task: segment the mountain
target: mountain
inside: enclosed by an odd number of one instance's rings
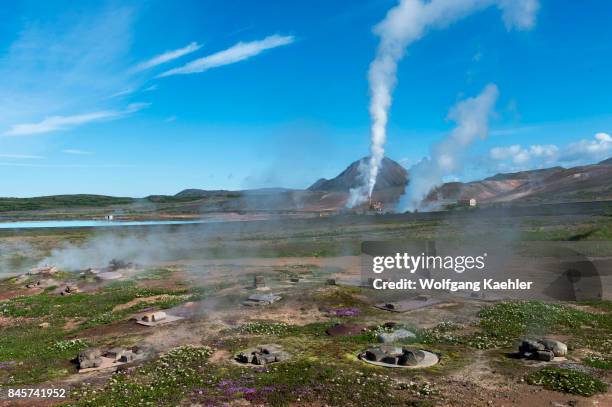
[[[347,192],[352,188],[362,185],[362,173],[364,173],[361,169],[367,168],[369,158],[365,157],[352,163],[335,178],[329,179],[322,178],[318,180],[307,189],[310,191],[326,191]],[[379,191],[391,188],[404,188],[408,181],[408,174],[405,168],[398,163],[386,157],[384,157],[378,175],[375,187],[375,191]]]
[[[508,202],[541,203],[604,200],[612,199],[612,157],[597,164],[567,168],[558,167],[504,174],[498,174],[480,181],[476,181],[465,183],[458,182],[446,183],[431,192],[428,197],[429,202],[442,201],[452,202],[462,199],[474,198],[483,203]]]

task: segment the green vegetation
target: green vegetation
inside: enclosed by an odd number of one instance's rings
[[[0,329],[0,360],[13,362],[6,368],[0,371],[0,381],[12,384],[32,384],[73,373],[75,369],[68,361],[76,356],[76,353],[87,345],[83,340],[74,337],[84,330],[124,319],[148,306],[162,309],[169,308],[191,299],[201,298],[204,292],[198,289],[184,290],[154,289],[137,288],[132,282],[112,283],[107,287],[95,293],[79,293],[66,296],[62,296],[46,292],[28,297],[16,297],[0,303],[0,315],[12,318],[17,322]],[[161,296],[157,301],[137,302],[129,307],[113,310],[117,306],[141,298],[156,296]],[[65,328],[67,322],[76,322],[72,328]],[[48,325],[44,328],[40,327],[44,323]]]
[[[121,205],[132,204],[135,200],[134,198],[105,196],[101,195],[88,195],[82,194],[80,195],[61,195],[26,198],[0,198],[0,212],[42,210],[64,208],[93,207],[103,207],[113,205]]]
[[[607,339],[612,333],[612,313],[603,314],[586,312],[572,307],[556,304],[550,304],[537,301],[514,301],[512,302],[503,302],[483,308],[479,314],[480,320],[478,324],[480,331],[465,335],[461,333],[462,326],[451,323],[442,323],[431,329],[422,330],[418,331],[418,342],[429,344],[440,344],[463,345],[478,349],[488,349],[509,347],[513,346],[515,341],[526,336],[543,336],[553,333],[569,334],[573,337],[572,344],[605,352],[609,352],[612,347],[611,341]]]
[[[539,385],[551,390],[557,391],[589,397],[597,393],[602,393],[607,391],[607,385],[600,380],[584,373],[572,370],[550,367],[545,368],[529,374],[526,377],[526,382],[533,385]]]
[[[608,370],[612,370],[612,357],[608,357],[596,355],[591,355],[583,359],[583,363],[589,366],[601,369]]]
[[[410,405],[409,397],[429,396],[436,391],[431,383],[423,381],[418,382],[400,383],[383,374],[374,373],[367,368],[347,371],[333,364],[323,364],[317,361],[299,359],[292,362],[252,369],[237,367],[225,367],[208,363],[211,349],[207,347],[184,346],[172,350],[164,356],[137,369],[132,374],[116,373],[103,390],[94,391],[85,386],[74,393],[74,406],[130,406],[135,405],[150,406],[175,406],[185,399],[193,404],[208,405],[225,405],[244,398],[253,405],[286,406],[298,403],[307,403],[350,406],[401,406]]]
[[[209,383],[215,378],[208,369],[203,369],[209,356],[213,351],[208,347],[183,346],[172,350],[157,360],[138,368],[134,374],[128,375],[121,372],[114,374],[102,391],[89,390],[86,385],[72,395],[76,401],[73,405],[82,406],[176,406],[188,391]]]
[[[512,341],[526,335],[545,335],[554,332],[564,333],[582,337],[605,337],[612,332],[612,314],[595,314],[573,308],[565,305],[544,303],[537,301],[516,301],[514,302],[503,302],[484,308],[480,313],[480,326],[484,334],[497,340],[502,344],[510,345]]]

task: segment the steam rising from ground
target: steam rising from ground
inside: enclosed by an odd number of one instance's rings
[[[397,82],[397,64],[404,56],[408,46],[421,38],[431,28],[443,28],[469,15],[492,5],[496,5],[502,12],[502,16],[507,28],[525,29],[533,26],[538,5],[538,0],[434,0],[427,2],[420,0],[400,0],[398,5],[389,10],[384,20],[374,27],[374,33],[381,38],[375,57],[370,66],[368,76],[371,98],[369,110],[372,122],[371,127],[371,140],[369,165],[363,179],[363,185],[353,189],[347,205],[352,206],[365,202],[372,194],[384,154],[384,147],[386,140],[386,128],[389,110],[392,103],[392,92]]]
[[[422,209],[423,202],[432,189],[441,184],[444,176],[456,174],[462,170],[465,153],[468,148],[478,137],[486,138],[488,131],[488,121],[493,111],[498,95],[498,88],[493,84],[489,84],[478,96],[461,101],[450,110],[448,118],[457,122],[457,125],[448,136],[432,148],[431,156],[423,159],[409,170],[410,180],[405,193],[400,199],[397,210],[404,211],[409,210]]]
[[[180,247],[184,249],[193,248],[194,244],[189,239],[185,238],[178,240],[172,239],[173,235],[169,233],[158,233],[120,235],[115,233],[101,234],[87,240],[82,245],[68,244],[51,251],[50,255],[40,262],[40,265],[48,264],[56,266],[63,270],[81,270],[93,267],[100,267],[108,265],[109,261],[113,259],[125,260],[141,264],[148,264],[173,259],[173,251]]]

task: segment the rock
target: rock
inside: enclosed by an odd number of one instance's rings
[[[240,362],[241,363],[249,363],[249,359],[248,355],[246,355],[242,352],[236,356],[236,361]]]
[[[37,326],[40,328],[46,329],[50,327],[50,323],[48,322],[44,322],[40,324]]]
[[[368,349],[365,353],[365,357],[367,360],[379,362],[377,361],[380,361],[387,356],[386,355],[381,349],[377,349],[376,348],[372,349]]]
[[[551,339],[544,339],[539,342],[544,345],[546,349],[551,351],[555,354],[553,355],[559,357],[563,356],[566,356],[568,351],[567,345],[559,341]]]
[[[394,356],[389,356],[387,355],[380,360],[380,362],[390,364],[397,364],[397,358]]]
[[[544,361],[551,361],[553,360],[555,356],[553,352],[549,350],[538,350],[540,351],[536,351],[534,355],[537,360]]]
[[[526,354],[530,354],[534,353],[538,351],[545,350],[545,346],[538,341],[525,339],[521,341],[521,343],[519,347],[519,352],[524,355]]]
[[[381,333],[377,335],[378,342],[387,343],[399,342],[415,338],[416,336],[415,334],[407,330],[403,329],[399,329],[395,331],[388,333]]]
[[[115,360],[119,360],[125,351],[124,349],[117,347],[115,347],[106,352],[105,352],[104,356]]]
[[[403,365],[416,365],[420,363],[424,359],[425,355],[422,351],[413,349],[404,349],[401,355],[398,360],[398,364]]]
[[[101,356],[101,351],[98,349],[93,348],[95,349],[88,349],[80,352],[78,356],[79,361],[88,359],[92,360],[96,358]]]
[[[134,353],[131,351],[126,351],[122,353],[119,359],[120,362],[124,362],[124,363],[133,361],[136,358]]]

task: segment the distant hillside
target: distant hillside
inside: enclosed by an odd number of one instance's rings
[[[334,178],[329,180],[322,178],[317,181],[308,188],[309,191],[336,191],[347,192],[352,188],[362,185],[362,174],[360,170],[360,166],[366,166],[369,158],[365,157],[360,160],[356,161],[351,164],[342,172]],[[382,165],[378,175],[375,190],[378,191],[390,188],[405,187],[408,181],[408,174],[405,168],[398,163],[386,157],[382,160]]]
[[[39,216],[97,216],[112,213],[133,216],[149,216],[160,214],[167,216],[200,215],[208,213],[298,212],[303,211],[313,212],[336,211],[345,207],[350,189],[360,185],[360,165],[366,165],[367,157],[352,163],[337,176],[331,179],[320,179],[305,190],[294,190],[282,188],[269,188],[236,191],[218,190],[186,189],[174,195],[153,195],[143,198],[116,197],[100,195],[63,195],[28,198],[0,198],[0,213],[3,217],[12,216],[32,216],[34,211],[40,211]],[[427,199],[431,202],[454,203],[460,199],[476,198],[480,204],[510,203],[544,203],[612,200],[612,157],[597,164],[568,168],[556,167],[495,175],[480,181],[445,183],[430,193]],[[382,202],[386,208],[394,208],[408,183],[408,173],[399,163],[385,157],[377,182],[373,198]]]
[[[429,201],[455,201],[459,199],[475,198],[481,202],[512,202],[516,201],[525,202],[563,202],[601,200],[612,199],[612,157],[597,164],[575,167],[567,169],[560,167],[496,175],[483,180],[466,183],[455,182],[442,185],[431,193],[428,198]]]
[[[602,165],[612,165],[612,157],[609,158],[605,160],[600,162],[599,164]]]
[[[20,211],[41,210],[64,208],[91,207],[103,207],[113,205],[124,205],[133,203],[136,199],[125,197],[116,197],[100,195],[91,195],[80,194],[76,195],[63,195],[47,196],[28,198],[4,198],[0,197],[0,212]]]

